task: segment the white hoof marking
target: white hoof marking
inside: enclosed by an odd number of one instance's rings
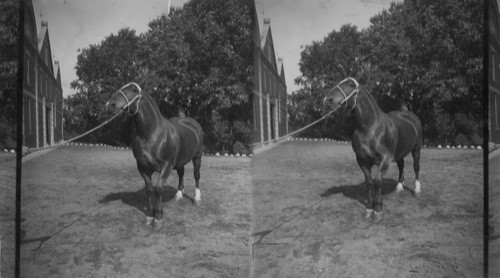
[[[195,190],[195,194],[194,201],[196,202],[200,202],[201,200],[201,193],[199,189],[197,189]]]
[[[415,183],[415,190],[414,190],[417,195],[421,193],[421,185],[419,181],[417,180]]]
[[[178,190],[175,196],[175,201],[179,201],[179,200],[183,199],[183,192],[180,190]]]
[[[146,217],[146,220],[145,225],[148,226],[152,225],[153,221],[153,217]]]
[[[397,193],[399,193],[403,191],[403,183],[399,182],[397,185],[396,190]]]

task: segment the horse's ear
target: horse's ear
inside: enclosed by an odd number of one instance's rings
[[[142,80],[135,82],[140,86],[141,90],[145,90],[148,86],[147,82],[143,79]]]

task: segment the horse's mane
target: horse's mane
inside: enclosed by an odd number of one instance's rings
[[[361,90],[359,91],[363,91],[378,109],[382,110],[376,99],[371,92],[367,88],[363,87],[359,89]]]
[[[142,98],[144,98],[150,103],[152,107],[155,111],[155,112],[159,113],[159,115],[163,116],[158,105],[154,99],[152,97],[147,89],[143,89],[141,92]]]

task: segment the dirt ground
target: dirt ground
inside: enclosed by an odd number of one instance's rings
[[[500,170],[500,150],[498,150],[491,154],[490,153],[489,164],[489,226],[490,230],[489,237],[489,277],[500,277]]]
[[[144,212],[147,202],[143,181],[136,168],[136,163],[131,150],[121,150],[103,147],[68,146],[50,152],[23,163],[22,190],[22,210],[21,277],[247,277],[250,270],[250,250],[249,234],[251,230],[251,201],[250,158],[224,157],[203,157],[200,184],[202,202],[199,208],[191,204],[195,193],[192,164],[186,167],[185,180],[185,199],[176,204],[173,200],[178,180],[175,172],[167,182],[168,186],[164,197],[165,207],[164,211],[165,225],[160,232],[151,232],[144,229],[141,224],[145,217]]]
[[[393,192],[397,183],[398,173],[396,163],[392,164],[385,177],[383,187],[384,219],[377,224],[363,218],[365,208],[363,204],[367,195],[363,174],[356,163],[354,153],[350,145],[330,142],[289,141],[268,151],[255,156],[252,161],[253,192],[252,241],[252,269],[254,277],[483,277],[483,152],[479,150],[422,149],[420,179],[423,194],[417,200],[410,191],[414,188],[413,162],[410,156],[405,159],[405,190],[398,195]]]
[[[1,277],[14,277],[15,251],[15,198],[16,176],[16,154],[2,152],[0,155],[0,225],[1,247],[1,266],[0,264]]]

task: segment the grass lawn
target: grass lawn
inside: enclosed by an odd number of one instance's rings
[[[0,155],[0,225],[1,247],[1,271],[1,277],[14,277],[15,251],[15,198],[16,176],[16,154],[2,152]]]
[[[164,213],[165,225],[160,232],[150,232],[142,227],[147,200],[142,179],[136,167],[136,162],[130,150],[120,150],[104,147],[66,146],[35,158],[23,163],[22,190],[22,213],[21,274],[25,277],[134,277],[246,277],[250,270],[250,246],[249,242],[251,202],[250,158],[222,157],[202,157],[200,188],[202,201],[200,208],[191,204],[195,189],[192,164],[186,166],[185,181],[185,198],[177,204],[173,202],[178,180],[175,171],[168,180],[164,200],[165,204]]]
[[[384,219],[377,224],[363,218],[365,208],[363,204],[367,196],[363,175],[355,160],[355,155],[350,145],[330,142],[293,141],[284,143],[268,151],[255,156],[252,161],[253,192],[252,245],[252,270],[256,277],[483,277],[483,152],[479,150],[422,149],[420,179],[423,194],[417,199],[410,193],[414,186],[413,162],[410,155],[406,158],[405,179],[406,190],[399,194],[392,193],[397,183],[398,172],[396,163],[392,164],[385,177],[383,187]]]

